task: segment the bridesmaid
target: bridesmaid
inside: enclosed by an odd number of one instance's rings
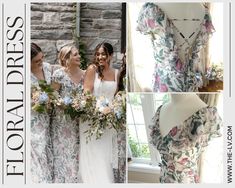
[[[78,175],[79,167],[79,130],[78,121],[73,120],[69,117],[65,118],[65,116],[61,110],[57,108],[53,116],[52,127],[52,141],[53,145],[54,165],[54,169],[55,183],[77,183],[81,181]],[[56,70],[52,76],[53,84],[54,88],[58,89],[59,93],[62,98],[70,96],[71,93],[74,92],[82,93],[83,85],[84,71],[80,69],[80,57],[78,49],[74,46],[67,45],[60,50],[58,58],[62,68]]]
[[[38,113],[34,111],[31,111],[31,169],[32,181],[35,183],[52,183],[53,179],[53,162],[52,147],[50,135],[50,116],[45,113]],[[45,80],[49,85],[51,82],[51,66],[47,63],[43,62],[43,58],[44,56],[42,51],[40,47],[36,43],[31,43],[31,86],[39,86],[38,80]]]

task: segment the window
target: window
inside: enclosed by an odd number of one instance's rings
[[[132,159],[137,159],[142,160],[140,159],[145,159],[145,161],[149,161],[150,157],[150,152],[149,150],[147,136],[145,127],[145,123],[143,113],[141,98],[141,96],[142,95],[133,93],[128,95],[127,112],[128,116],[127,116],[128,134],[129,143],[131,150],[131,155]]]
[[[160,156],[158,152],[154,147],[149,144],[149,134],[148,125],[150,125],[155,112],[158,107],[169,100],[169,94],[155,94],[157,95],[147,94],[129,93],[127,103],[127,115],[128,137],[128,141],[132,160],[137,163],[144,163],[156,165],[160,162]]]

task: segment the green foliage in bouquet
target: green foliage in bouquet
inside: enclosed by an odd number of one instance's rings
[[[40,113],[50,113],[52,109],[52,104],[51,106],[53,99],[54,101],[56,97],[55,97],[53,88],[44,80],[40,80],[38,86],[35,86],[35,85],[31,87],[31,102],[32,110],[37,112]]]

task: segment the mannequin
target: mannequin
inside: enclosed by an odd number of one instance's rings
[[[180,124],[199,110],[206,107],[207,106],[195,93],[191,93],[189,94],[171,94],[171,98],[170,102],[166,104],[161,107],[159,122],[160,130],[162,136],[163,136],[167,135],[172,128]]]
[[[184,59],[183,56],[187,47],[192,45],[195,40],[198,33],[200,29],[200,24],[202,23],[205,13],[205,9],[202,3],[156,3],[164,12],[169,19],[171,20],[178,30],[178,31],[173,32],[175,33],[175,37],[176,43],[178,47],[183,44],[184,44],[180,49],[179,52],[181,59]],[[180,33],[186,38],[184,39],[180,34]],[[185,39],[189,42],[185,43]],[[186,20],[183,19],[188,19]],[[194,21],[192,20],[195,19]]]

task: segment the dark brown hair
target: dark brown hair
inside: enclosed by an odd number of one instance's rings
[[[105,53],[107,56],[111,56],[113,53],[113,46],[109,43],[105,42],[101,42],[103,43],[98,44],[95,49],[94,59],[92,64],[96,65],[98,74],[101,80],[103,80],[104,75],[103,74],[103,67],[99,65],[99,63],[97,61],[96,55],[98,50],[101,48],[103,48]]]
[[[125,91],[125,85],[124,80],[125,82],[124,78],[126,75],[126,56],[125,51],[122,59],[122,65],[120,69],[118,84],[117,88],[118,86],[118,89],[116,90],[121,91]]]
[[[38,53],[42,52],[42,49],[35,43],[31,43],[31,60],[38,55]]]

